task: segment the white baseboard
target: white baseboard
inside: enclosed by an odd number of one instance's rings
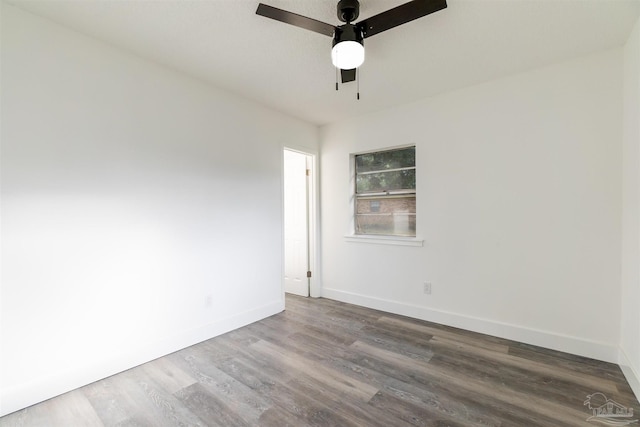
[[[388,300],[327,288],[323,288],[322,296],[331,299],[432,322],[529,344],[591,358],[612,363],[618,363],[619,352],[617,347],[606,343],[592,341],[546,331],[537,330],[516,325],[449,312]]]
[[[619,354],[619,361],[618,363],[622,371],[637,399],[640,401],[640,373],[636,370],[623,349],[620,349]]]
[[[20,384],[10,388],[3,388],[0,392],[0,416],[8,414],[118,373],[214,337],[236,329],[280,312],[284,310],[284,299],[229,317],[177,335],[152,342],[142,344],[138,347],[129,349],[115,357],[111,357],[100,360],[89,361],[86,365],[76,367],[73,371],[58,372],[33,382]]]

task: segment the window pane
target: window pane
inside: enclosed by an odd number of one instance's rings
[[[373,192],[390,191],[404,189],[415,189],[415,169],[408,169],[408,170],[374,173],[363,175],[357,175],[356,180],[356,193],[360,194],[368,192]]]
[[[356,234],[391,235],[413,237],[416,235],[416,218],[415,214],[396,214],[392,215],[356,215]]]
[[[357,155],[355,156],[356,166],[356,173],[375,171],[380,171],[415,166],[415,147],[409,147],[409,148],[387,151]]]
[[[356,207],[355,230],[356,234],[375,234],[388,235],[415,236],[416,232],[416,217],[415,213],[416,205],[416,201],[415,196],[384,196],[380,197],[374,197],[358,198],[356,201]]]

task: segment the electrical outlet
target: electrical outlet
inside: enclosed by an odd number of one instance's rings
[[[432,290],[432,286],[431,282],[426,282],[425,280],[424,285],[424,293],[427,294],[431,294]]]

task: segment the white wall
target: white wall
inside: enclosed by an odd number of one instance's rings
[[[323,295],[328,297],[610,361],[617,361],[619,338],[621,231],[622,49],[616,49],[479,85],[321,128],[323,251]],[[350,222],[349,153],[414,143],[417,147],[417,236],[425,240],[423,248],[345,242]],[[432,281],[433,295],[424,295],[422,281]]]
[[[2,77],[1,183],[2,269],[0,415],[15,410],[282,310],[282,145],[317,147],[318,128],[250,103],[2,3]]]
[[[636,24],[624,50],[624,99],[623,150],[623,202],[622,231],[622,278],[621,345],[620,364],[629,382],[637,396],[640,396],[640,311],[637,306],[640,301],[640,111],[640,19]]]

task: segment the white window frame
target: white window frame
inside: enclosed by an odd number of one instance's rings
[[[346,242],[390,245],[403,246],[415,246],[422,247],[425,241],[418,237],[418,226],[416,220],[416,236],[381,235],[367,234],[356,234],[355,230],[356,212],[356,169],[355,162],[356,156],[364,154],[374,153],[412,148],[416,149],[416,180],[417,182],[418,147],[414,144],[407,144],[398,146],[382,148],[359,152],[350,154],[349,162],[350,166],[350,187],[351,191],[350,196],[351,215],[350,230],[348,234],[344,236]],[[391,191],[389,192],[373,193],[368,196],[393,194],[395,192]],[[415,192],[417,202],[417,189]],[[417,215],[417,205],[416,207],[416,217]]]

